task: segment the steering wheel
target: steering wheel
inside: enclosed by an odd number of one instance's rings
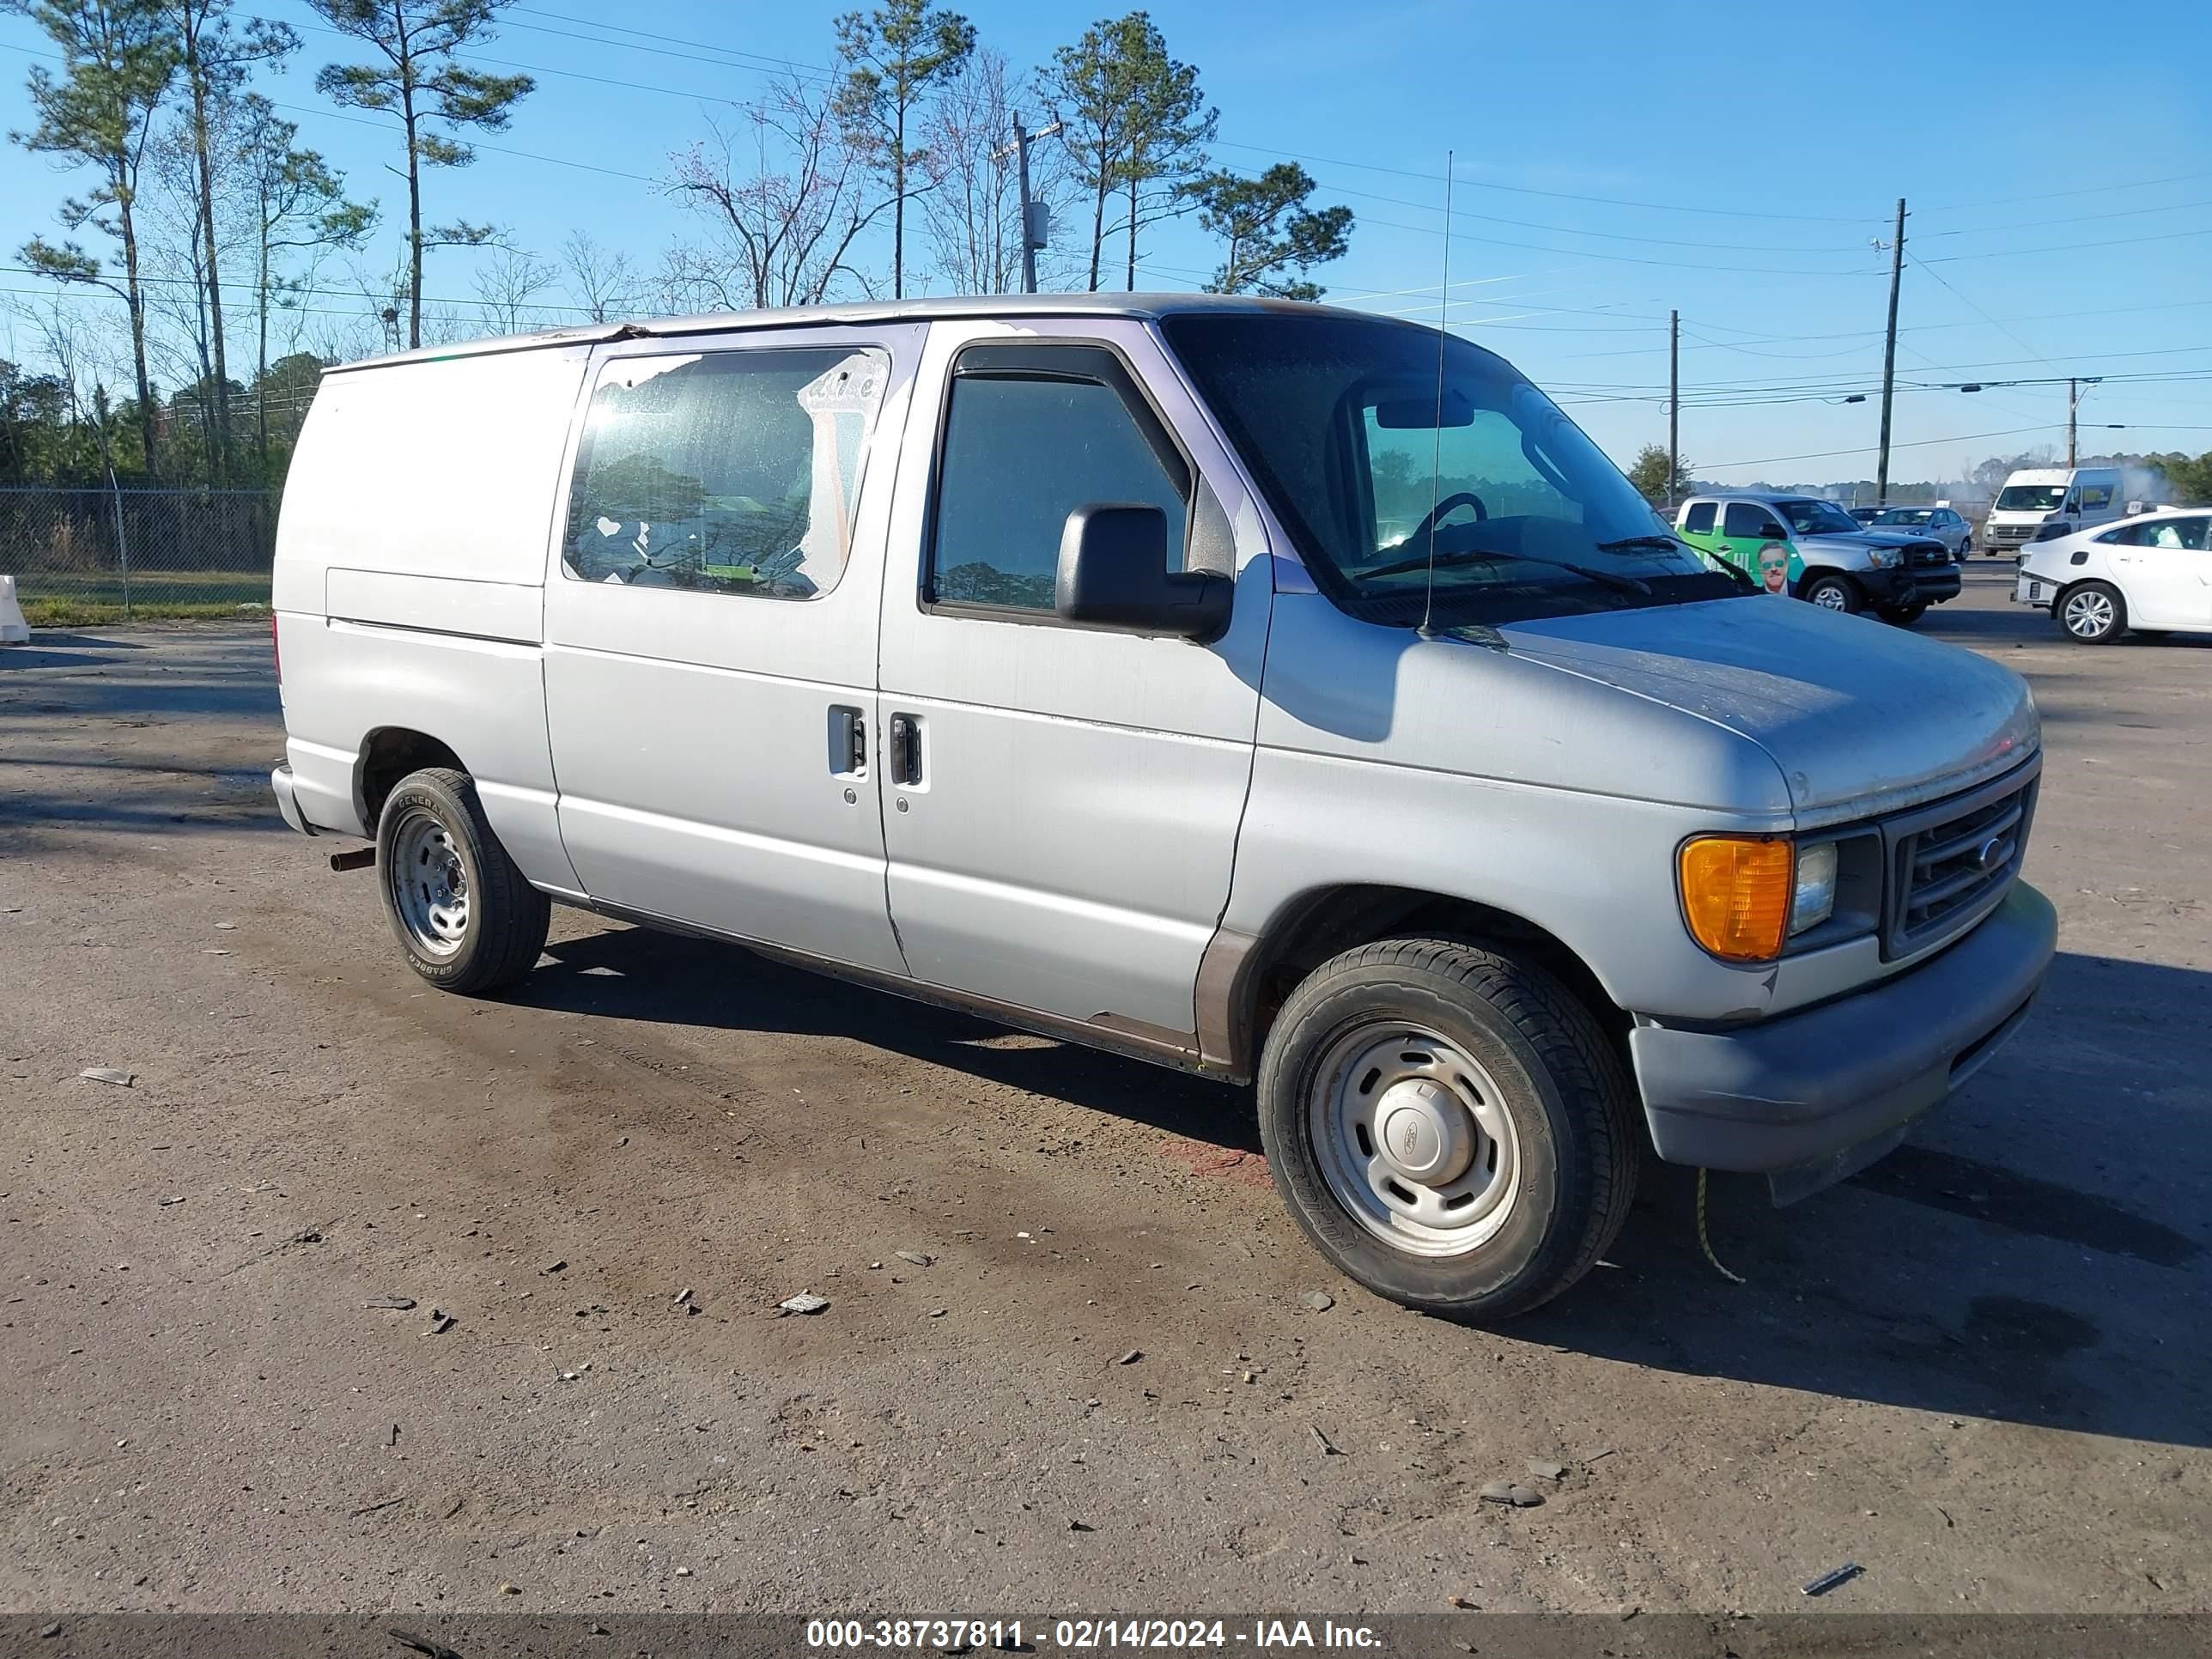
[[[1479,495],[1468,491],[1457,491],[1440,501],[1405,538],[1401,545],[1419,546],[1446,514],[1462,506],[1472,507],[1477,522],[1486,521],[1488,516],[1486,507]]]

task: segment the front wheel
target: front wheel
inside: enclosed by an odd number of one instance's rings
[[[1862,607],[1863,601],[1856,586],[1847,577],[1837,574],[1822,574],[1811,579],[1802,589],[1802,598],[1818,607],[1848,614],[1856,613]]]
[[[376,851],[385,908],[394,933],[416,973],[434,986],[459,994],[476,995],[520,981],[534,966],[548,935],[551,906],[546,896],[532,888],[499,842],[483,812],[472,778],[458,770],[439,768],[411,773],[393,788],[379,817]]]
[[[2126,631],[2125,600],[2117,589],[2104,582],[2085,582],[2064,593],[2055,611],[2069,641],[2085,644],[2103,644],[2113,642]]]
[[[1468,1319],[1498,1319],[1530,1310],[1575,1284],[1618,1233],[1632,1196],[1638,1163],[1632,1094],[1619,1059],[1589,1012],[1548,971],[1510,956],[1455,940],[1401,938],[1358,947],[1322,963],[1292,993],[1268,1035],[1257,1083],[1262,1141],[1277,1188],[1302,1228],[1335,1266],[1376,1292],[1419,1310]]]
[[[1927,602],[1917,602],[1905,606],[1884,608],[1880,613],[1884,621],[1900,627],[1911,627],[1918,622],[1925,614],[1929,607]]]

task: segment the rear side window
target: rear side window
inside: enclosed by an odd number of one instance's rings
[[[889,360],[879,349],[808,349],[625,357],[605,364],[594,388],[572,483],[562,555],[565,574],[583,581],[806,600],[836,587],[848,560],[866,441],[881,399]]]
[[[1693,503],[1687,510],[1682,527],[1687,532],[1699,534],[1711,533],[1716,520],[1716,504],[1709,501]]]
[[[933,603],[1051,612],[1062,531],[1070,512],[1091,502],[1142,503],[1160,507],[1168,520],[1168,569],[1184,568],[1189,473],[1111,353],[1095,346],[974,347],[963,353],[952,385],[941,452],[928,596]]]
[[[1735,501],[1727,503],[1723,522],[1723,533],[1728,537],[1760,538],[1779,531],[1778,522],[1764,509],[1753,503]]]
[[[2079,507],[2085,511],[2103,510],[2111,505],[2113,496],[2113,488],[2109,484],[2098,484],[2083,483],[2079,489]]]

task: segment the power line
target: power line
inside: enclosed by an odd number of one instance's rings
[[[1864,454],[1873,452],[1875,446],[1868,445],[1844,449],[1717,463],[1700,464],[1700,471],[1708,466],[1715,470],[1772,465],[1780,463]],[[1972,442],[2050,429],[2045,425],[1910,441],[1891,445],[1893,448],[1929,447],[1943,444]]]
[[[2152,179],[2114,184],[2102,184],[2062,191],[2040,191],[2031,194],[1922,210],[1928,212],[1962,211],[1982,207],[2010,204],[2021,202],[2060,199],[2087,194],[2106,194],[2122,191],[2212,178],[2212,173],[2199,172]]]

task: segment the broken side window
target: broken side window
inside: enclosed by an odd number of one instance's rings
[[[772,349],[622,357],[605,364],[594,389],[571,487],[562,550],[565,572],[578,580],[667,587],[805,600],[835,588],[851,552],[853,517],[868,434],[887,378],[888,357],[877,349]]]

